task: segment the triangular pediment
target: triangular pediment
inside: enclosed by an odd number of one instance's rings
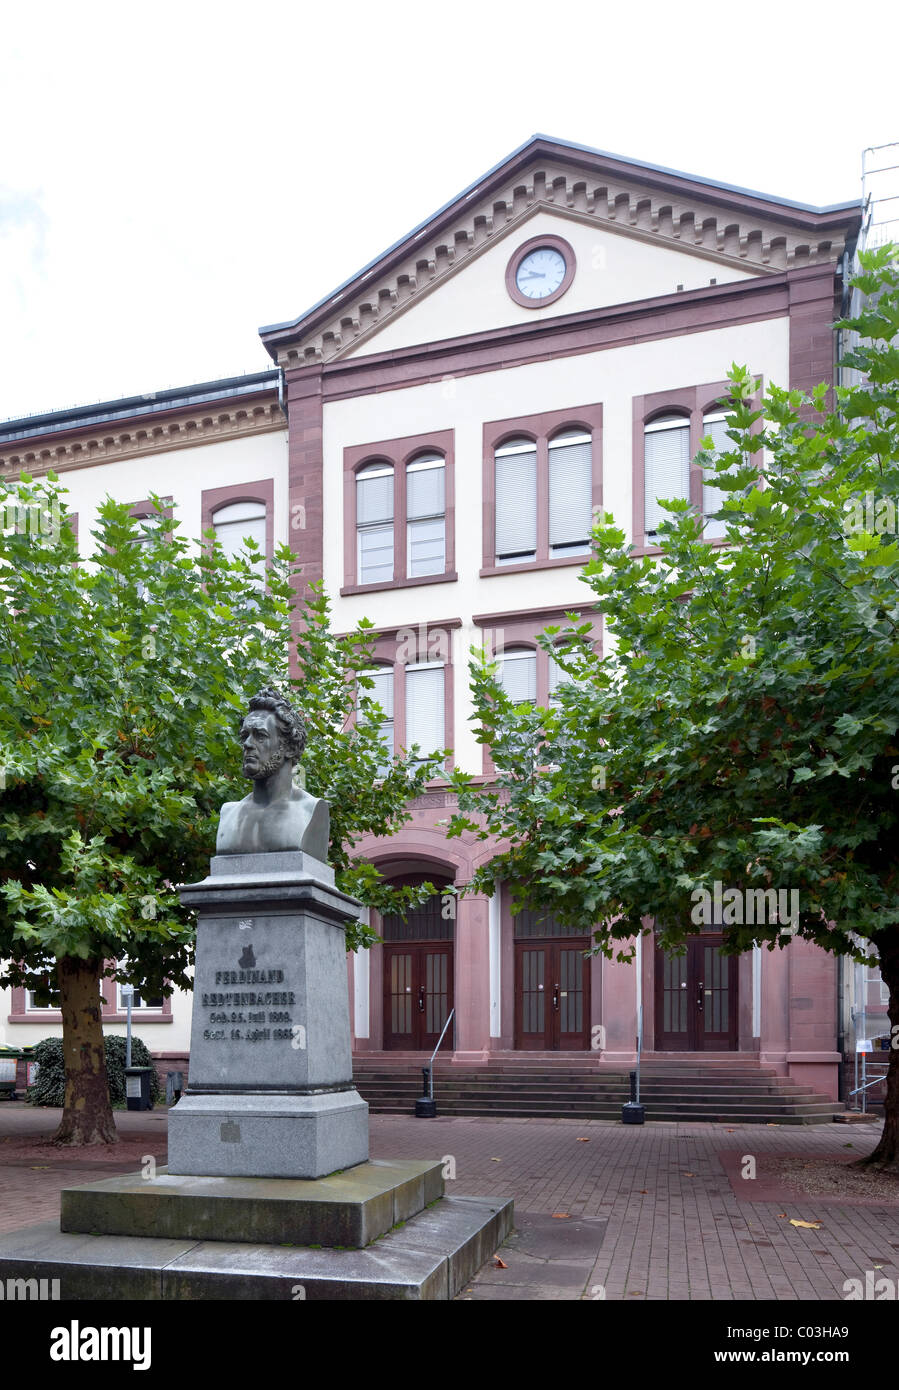
[[[540,137],[536,137],[300,319],[261,330],[266,347],[283,367],[345,359],[500,328],[529,318],[562,315],[720,282],[763,276],[803,265],[837,261],[857,228],[860,210],[853,204],[818,210]],[[506,292],[503,273],[516,247],[534,235],[561,236],[574,250],[578,271],[565,295],[537,311],[518,305]]]

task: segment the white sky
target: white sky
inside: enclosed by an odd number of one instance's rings
[[[438,4],[399,0],[239,3],[228,0],[151,0],[147,3],[0,0],[4,117],[0,156],[0,419],[266,368],[271,363],[256,334],[260,325],[297,316],[536,132],[817,205],[858,197],[862,147],[899,139],[896,63],[899,7],[887,0],[858,5],[784,0],[775,7],[692,0],[661,6],[646,0],[528,0]]]

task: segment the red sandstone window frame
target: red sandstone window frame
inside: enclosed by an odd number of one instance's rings
[[[341,596],[455,581],[455,470],[454,430],[450,429],[344,448],[343,458],[344,482],[344,583],[340,591]],[[406,468],[415,458],[430,452],[441,454],[444,459],[445,552],[443,573],[423,576],[408,576],[407,568]],[[394,570],[392,579],[362,584],[358,582],[356,494],[356,475],[364,465],[377,462],[389,463],[393,469],[393,498]]]
[[[372,647],[372,659],[367,671],[377,667],[392,669],[394,682],[394,752],[405,749],[406,726],[405,680],[397,677],[408,666],[430,658],[442,665],[444,674],[444,731],[443,746],[449,750],[444,766],[448,772],[454,767],[454,691],[453,632],[463,626],[460,618],[453,618],[378,632]],[[434,785],[446,779],[438,777],[428,785]],[[412,655],[415,661],[407,660]]]
[[[244,483],[203,490],[201,494],[201,528],[204,533],[204,541],[208,541],[205,533],[214,527],[215,512],[228,505],[244,502],[265,506],[265,558],[268,565],[272,562],[274,555],[274,478],[267,478]]]
[[[693,461],[700,448],[700,442],[705,433],[703,418],[717,408],[725,411],[730,408],[732,383],[727,380],[633,397],[632,410],[632,499],[632,551],[638,555],[658,555],[663,547],[647,541],[645,527],[645,427],[666,414],[681,415],[689,421],[690,490],[689,501],[701,514],[703,507],[703,471]],[[705,543],[715,546],[727,545],[726,537],[708,537]],[[753,428],[754,433],[761,428],[760,420]]]
[[[498,651],[508,649],[533,649],[536,654],[536,706],[548,707],[550,703],[550,654],[538,643],[537,638],[549,626],[559,626],[563,633],[570,624],[566,614],[570,612],[577,614],[579,623],[590,621],[592,625],[592,644],[597,657],[602,657],[602,615],[591,609],[576,604],[524,612],[517,611],[473,615],[472,623],[481,630],[484,650],[492,658]],[[482,770],[484,776],[491,777],[495,770],[489,747],[484,744]],[[557,642],[561,637],[561,632],[556,637]]]
[[[481,578],[558,567],[583,566],[590,558],[589,552],[560,556],[551,556],[549,542],[549,440],[566,429],[580,428],[591,435],[591,506],[593,519],[602,511],[602,450],[603,404],[596,403],[530,415],[485,422],[482,431],[483,468],[483,545]],[[495,450],[514,438],[534,439],[537,455],[536,505],[537,515],[537,543],[535,558],[514,563],[498,564],[496,554],[496,483]]]

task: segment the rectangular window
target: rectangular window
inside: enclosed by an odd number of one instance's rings
[[[384,713],[380,725],[380,735],[384,750],[385,758],[378,770],[382,774],[386,772],[394,755],[394,672],[391,666],[368,669],[364,674],[370,677],[374,683],[372,689],[361,689],[360,694],[377,702]]]
[[[720,490],[712,484],[703,481],[703,497],[704,535],[706,539],[716,539],[725,537],[727,522],[723,519],[716,519],[714,514],[719,511],[730,494]],[[713,439],[715,452],[725,452],[733,448],[733,443],[728,437],[726,431],[726,415],[722,411],[705,415],[703,422],[703,436],[710,435]]]
[[[443,573],[445,569],[445,466],[443,457],[434,455],[419,458],[408,464],[406,473],[407,555],[407,576],[418,577]]]
[[[252,540],[257,545],[260,553],[264,556],[266,552],[266,508],[264,503],[244,501],[225,505],[214,511],[212,519],[216,537],[227,558],[231,559],[247,551],[246,540]]]
[[[417,744],[423,758],[445,747],[445,688],[444,665],[435,663],[418,663],[405,667],[405,732],[407,749]]]
[[[394,564],[394,498],[393,469],[390,465],[374,463],[359,470],[356,479],[356,512],[358,543],[358,571],[360,583],[390,582],[393,578]]]
[[[549,440],[549,539],[550,553],[553,557],[569,554],[589,553],[592,520],[592,442],[589,434],[574,430],[565,432]]]
[[[667,416],[645,425],[644,485],[645,489],[644,525],[647,538],[655,538],[660,523],[670,515],[659,505],[660,499],[689,498],[690,440],[690,426],[687,418]]]
[[[343,449],[343,594],[374,587],[405,587],[455,581],[454,508],[454,431],[437,430],[427,434],[349,446]]]
[[[514,440],[495,450],[496,526],[495,542],[497,564],[514,563],[535,559],[537,543],[537,450],[534,441]]]
[[[579,565],[589,556],[593,518],[602,506],[601,466],[602,444],[602,404],[590,404],[504,420],[485,421],[482,429],[484,508],[482,576],[499,575],[503,570]]]
[[[154,996],[144,997],[135,987],[132,998],[132,1011],[140,1009],[162,1010],[164,1003],[164,996]],[[123,986],[118,984],[118,1011],[123,1013],[127,1012],[127,997],[123,993]]]
[[[524,651],[509,651],[502,654],[499,676],[502,687],[507,696],[516,704],[525,702],[535,704],[537,697],[536,664],[536,652],[532,650]]]

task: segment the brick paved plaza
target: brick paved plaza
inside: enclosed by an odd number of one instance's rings
[[[843,1281],[876,1269],[878,1278],[899,1279],[899,1202],[793,1195],[765,1178],[766,1157],[791,1155],[846,1160],[866,1154],[876,1142],[879,1125],[754,1126],[648,1123],[643,1128],[598,1121],[441,1118],[432,1120],[376,1115],[371,1117],[372,1157],[437,1157],[453,1161],[456,1177],[447,1181],[447,1192],[515,1198],[515,1231],[499,1254],[507,1268],[488,1265],[459,1297],[463,1300],[757,1300],[843,1300]],[[53,1151],[35,1145],[55,1127],[59,1112],[6,1103],[0,1105],[0,1232],[58,1217],[60,1189],[139,1168],[142,1154],[165,1160],[167,1113],[116,1113],[123,1144],[102,1158],[91,1151]],[[760,1175],[754,1182],[740,1177],[746,1155],[756,1158]],[[818,1229],[791,1226],[790,1219],[821,1223]]]

